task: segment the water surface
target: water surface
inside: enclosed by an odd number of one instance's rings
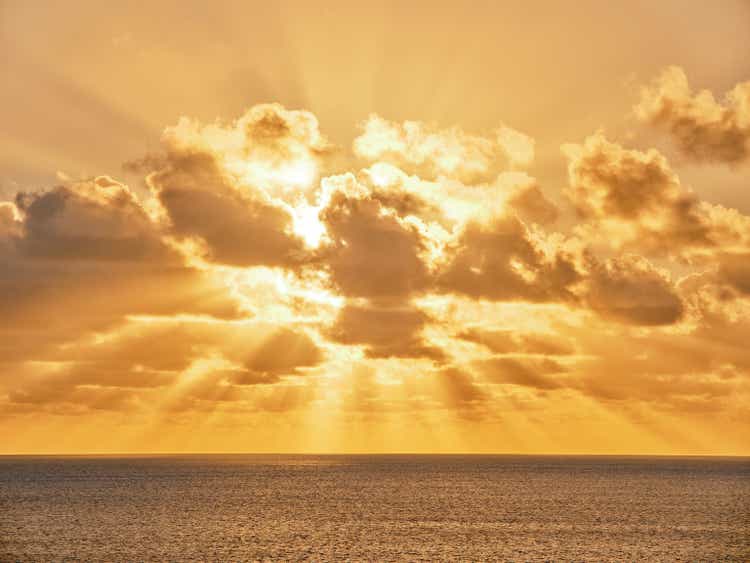
[[[55,560],[158,561],[285,559],[430,560],[647,560],[651,561],[750,560],[750,458],[676,458],[504,456],[292,456],[267,455],[197,456],[135,457],[0,457],[0,560],[43,561]]]

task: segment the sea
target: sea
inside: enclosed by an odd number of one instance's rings
[[[750,458],[467,455],[163,455],[155,456],[0,456],[0,561],[444,561],[750,561]]]

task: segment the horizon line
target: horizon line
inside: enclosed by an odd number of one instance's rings
[[[279,452],[266,451],[258,452],[221,451],[193,452],[176,451],[134,452],[77,452],[73,453],[57,452],[49,453],[27,452],[0,453],[0,457],[120,457],[199,456],[344,456],[469,456],[478,457],[482,456],[529,457],[589,457],[672,458],[745,458],[750,459],[750,453],[745,454],[711,453],[557,453],[553,452],[539,453],[495,452],[410,452],[406,451],[390,452]]]

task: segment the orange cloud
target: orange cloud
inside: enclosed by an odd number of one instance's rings
[[[392,122],[372,114],[364,124],[362,134],[354,140],[354,151],[357,156],[371,162],[385,162],[393,164],[431,181],[440,177],[451,178],[470,184],[491,180],[501,171],[504,163],[521,167],[530,165],[534,157],[534,141],[529,137],[505,126],[500,127],[493,136],[481,136],[468,134],[457,127],[441,130],[434,126],[414,121],[408,121],[401,124]]]
[[[642,89],[640,102],[634,107],[638,118],[668,131],[684,154],[697,161],[736,164],[746,161],[750,155],[750,81],[738,84],[725,95],[724,103],[717,101],[710,91],[702,90],[697,93],[692,93],[685,71],[679,67],[673,66],[668,68],[649,86]]]
[[[371,116],[348,156],[331,146],[311,113],[269,104],[253,107],[234,122],[206,124],[186,118],[164,132],[162,149],[127,167],[144,175],[143,190],[132,189],[108,176],[65,182],[51,189],[22,191],[0,204],[0,314],[0,369],[0,403],[3,420],[43,417],[129,417],[143,425],[183,424],[193,416],[235,424],[250,416],[273,428],[279,412],[312,432],[316,423],[332,431],[418,415],[429,425],[499,424],[500,419],[527,426],[529,417],[604,412],[642,426],[645,412],[678,420],[699,415],[707,436],[748,421],[743,401],[750,397],[750,361],[743,344],[750,335],[750,218],[739,210],[703,201],[683,183],[666,158],[655,150],[630,149],[597,133],[562,149],[568,165],[567,185],[556,198],[530,171],[535,149],[532,138],[503,126],[487,137],[412,121],[401,124]],[[730,122],[740,124],[740,108]]]

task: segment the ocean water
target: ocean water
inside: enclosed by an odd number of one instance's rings
[[[535,456],[293,456],[265,455],[199,456],[143,457],[0,457],[0,561],[202,561],[305,560],[434,561],[438,560],[509,561],[563,560],[626,561],[750,561],[750,458],[539,457]]]

